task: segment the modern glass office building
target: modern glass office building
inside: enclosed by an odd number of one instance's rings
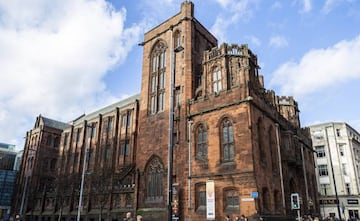
[[[16,182],[17,172],[17,164],[19,157],[18,153],[15,149],[15,145],[0,143],[0,220],[8,220],[9,218],[12,200],[15,186]]]

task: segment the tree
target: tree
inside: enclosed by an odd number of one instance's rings
[[[113,171],[111,168],[103,167],[105,168],[99,168],[93,171],[91,175],[91,190],[93,198],[92,202],[96,203],[93,208],[99,208],[100,210],[99,217],[99,221],[103,220],[102,219],[102,214],[103,210],[109,204],[110,194],[111,196]]]

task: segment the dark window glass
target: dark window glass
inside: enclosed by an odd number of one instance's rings
[[[164,169],[158,158],[153,158],[152,160],[147,167],[146,174],[146,196],[147,200],[151,201],[162,200],[163,194],[163,185]]]
[[[46,144],[47,146],[51,146],[52,140],[52,136],[50,135],[47,136]]]
[[[165,79],[166,57],[166,49],[164,44],[160,42],[155,46],[151,56],[152,63],[151,64],[151,71],[149,89],[149,112],[152,114],[163,111],[164,110],[165,96]]]
[[[222,147],[223,157],[223,161],[233,161],[235,153],[234,152],[234,147],[233,128],[232,123],[227,119],[223,121],[222,128],[222,143],[221,141]]]
[[[208,158],[207,157],[207,132],[205,126],[201,124],[197,129],[197,157],[204,159]]]
[[[239,199],[237,191],[233,190],[230,190],[225,192],[225,197],[226,209],[229,210],[238,210],[239,208]]]
[[[200,191],[199,194],[199,206],[206,206],[206,191]]]

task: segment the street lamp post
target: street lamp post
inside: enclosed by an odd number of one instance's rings
[[[87,137],[85,140],[85,151],[83,163],[83,166],[81,180],[80,192],[78,208],[77,215],[77,221],[80,221],[81,214],[82,208],[82,204],[83,192],[85,177],[86,165],[88,153],[89,151],[90,141],[86,141],[89,139]],[[86,127],[92,129],[92,126],[88,126]],[[92,131],[89,131],[91,132],[87,134],[91,135],[89,137],[91,136]],[[87,142],[87,146],[86,144]]]
[[[170,101],[169,120],[169,124],[168,153],[168,220],[171,221],[172,219],[172,197],[173,193],[172,186],[173,162],[173,145],[174,143],[173,138],[174,116],[174,94],[175,86],[174,88],[175,83],[176,63],[176,53],[181,52],[184,48],[181,46],[177,46],[173,51],[173,69],[171,73],[170,82]]]
[[[29,152],[29,151],[33,151],[36,152],[36,150],[34,149],[28,149],[26,166],[25,171],[25,181],[22,194],[19,214],[22,218],[24,216],[24,212],[25,202],[27,195],[28,188],[29,176],[33,174],[31,172],[34,162],[34,157],[32,156],[29,158]],[[30,162],[29,161],[29,160],[30,159]]]
[[[28,174],[25,174],[25,182],[22,195],[20,209],[19,214],[22,218],[23,216],[23,210],[25,202],[25,197],[27,193],[28,178]]]

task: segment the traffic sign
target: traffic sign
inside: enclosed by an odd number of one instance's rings
[[[258,192],[251,192],[251,197],[254,198],[258,198]]]

